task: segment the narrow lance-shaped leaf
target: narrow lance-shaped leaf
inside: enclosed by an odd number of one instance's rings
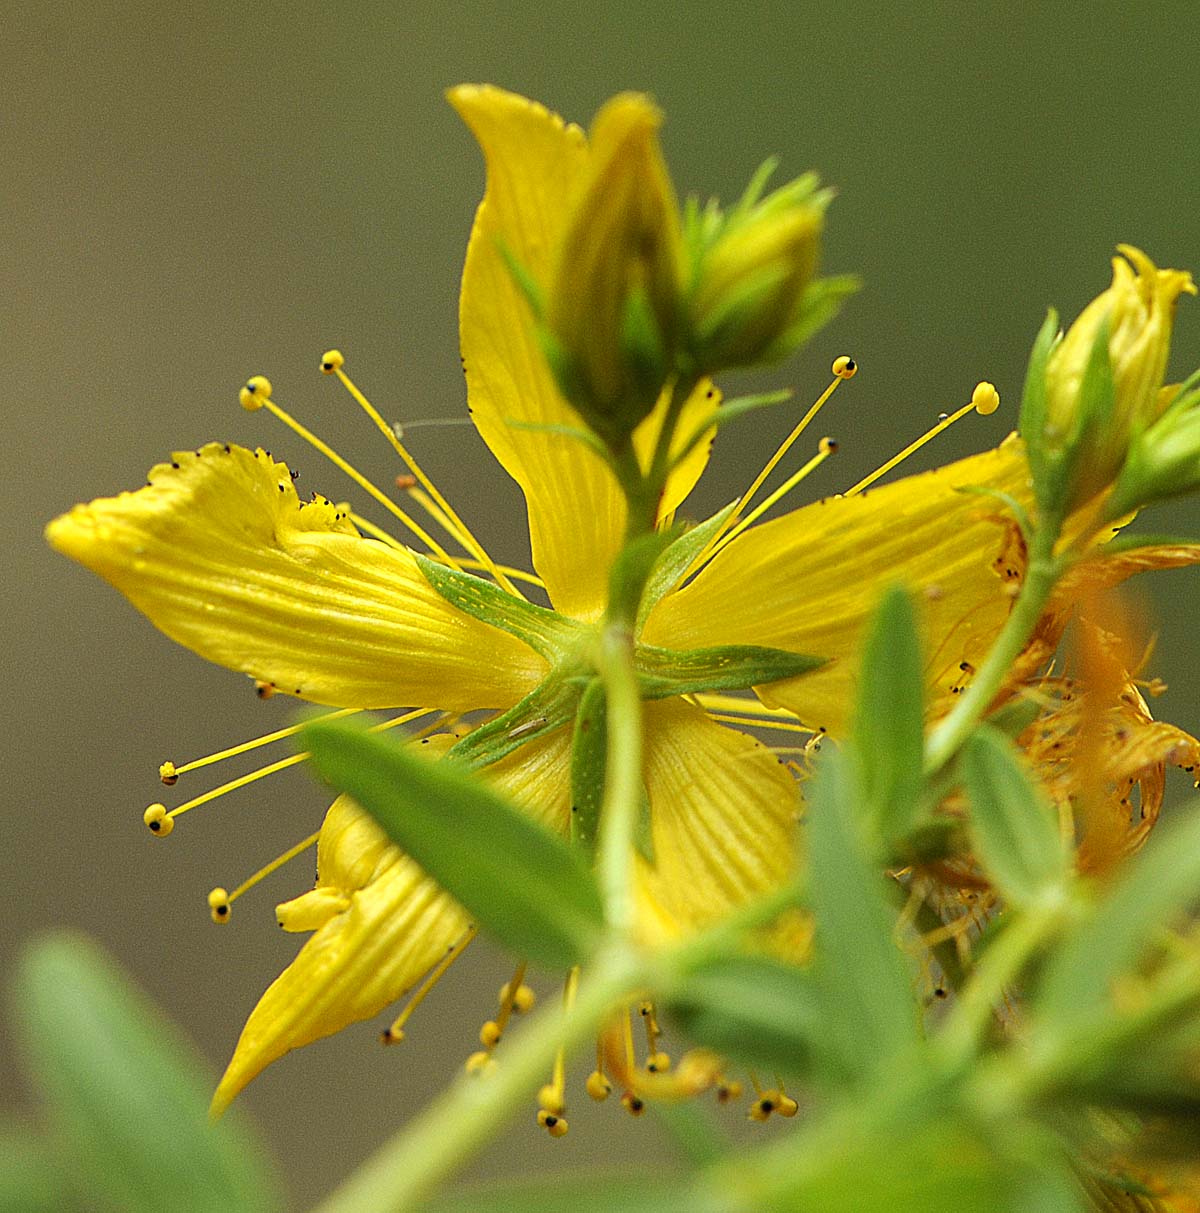
[[[984,724],[965,746],[962,767],[971,807],[971,830],[979,860],[1004,895],[1013,905],[1026,905],[1063,888],[1070,873],[1070,858],[1054,812],[1023,767],[1009,740],[995,729]]]
[[[897,585],[884,595],[872,624],[864,651],[854,737],[863,790],[884,848],[895,846],[916,825],[920,811],[923,749],[923,667],[913,605],[907,591]]]
[[[1048,960],[1036,1001],[1037,1010],[1046,1017],[1077,1028],[1081,1016],[1104,1016],[1114,982],[1131,970],[1161,929],[1200,901],[1200,802],[1194,801],[1174,821],[1161,824],[1145,849],[1132,859],[1094,914]]]
[[[607,700],[603,682],[595,677],[587,685],[581,697],[574,725],[571,752],[571,842],[586,856],[591,856],[595,848],[605,784],[607,735]]]
[[[736,506],[736,502],[731,502],[716,514],[679,535],[658,557],[647,580],[637,615],[636,632],[640,631],[652,608],[679,583],[692,563],[723,525]]]
[[[634,663],[642,698],[653,699],[710,691],[743,689],[809,673],[825,664],[826,659],[764,646],[732,645],[684,650],[677,650],[639,644],[634,652]]]
[[[210,1125],[207,1114],[211,1085],[191,1046],[86,937],[63,933],[44,938],[29,948],[18,966],[13,994],[18,1029],[38,1092],[46,1102],[62,1154],[81,1193],[80,1207],[124,1213],[249,1213],[279,1208],[278,1188],[232,1117]]]
[[[917,1042],[918,1035],[911,981],[906,965],[893,940],[894,922],[883,896],[882,877],[865,856],[858,819],[862,797],[847,754],[827,748],[815,777],[807,786],[811,903],[817,924],[815,969],[824,1000],[827,1028],[838,1047],[845,1072],[864,1080]]]
[[[514,952],[553,969],[564,969],[585,960],[597,938],[603,922],[600,897],[591,873],[568,844],[540,826],[498,792],[451,761],[431,762],[405,746],[350,724],[320,721],[305,726],[302,738],[321,777],[337,790],[349,793],[430,876],[455,897],[474,918]]]

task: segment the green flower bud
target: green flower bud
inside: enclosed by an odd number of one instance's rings
[[[1143,252],[1129,245],[1118,245],[1122,257],[1113,258],[1113,284],[1087,306],[1046,359],[1044,375],[1044,410],[1041,439],[1048,451],[1063,453],[1062,467],[1071,484],[1064,500],[1075,505],[1112,483],[1124,463],[1131,440],[1160,414],[1159,394],[1166,368],[1176,302],[1181,293],[1197,293],[1190,274],[1184,271],[1159,269]]]
[[[1200,489],[1200,370],[1184,384],[1171,385],[1160,389],[1158,401],[1161,415],[1146,428],[1136,434],[1130,446],[1127,458],[1106,505],[1106,515],[1112,519],[1119,518],[1147,504]]]
[[[685,242],[693,252],[693,287],[690,303],[690,347],[697,367],[706,372],[776,360],[793,350],[837,309],[842,297],[855,287],[849,279],[816,280],[825,210],[833,194],[817,189],[817,178],[809,173],[759,201],[758,196],[773,166],[769,162],[754,178],[741,202],[726,216],[713,207],[691,211]]]
[[[589,167],[575,198],[545,301],[545,335],[548,355],[564,394],[598,433],[611,443],[627,436],[652,409],[674,367],[678,336],[682,270],[681,234],[678,206],[657,138],[662,114],[646,96],[626,92],[608,101],[595,117],[589,138]]]

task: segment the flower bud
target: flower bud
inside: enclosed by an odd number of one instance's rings
[[[1176,301],[1182,292],[1197,293],[1190,274],[1176,270],[1159,270],[1143,252],[1129,245],[1118,245],[1122,257],[1113,258],[1113,284],[1087,306],[1046,360],[1044,434],[1047,446],[1070,452],[1071,502],[1080,502],[1110,483],[1121,469],[1132,437],[1159,416],[1159,394],[1167,363]],[[1099,358],[1106,354],[1107,374]],[[1102,341],[1107,349],[1096,349]]]
[[[681,236],[677,203],[657,138],[662,114],[646,96],[629,93],[613,97],[597,114],[590,133],[589,169],[574,200],[549,288],[545,311],[547,352],[563,392],[598,433],[610,441],[626,435],[650,412],[673,368],[677,342],[682,270]]]
[[[1200,487],[1200,370],[1183,385],[1170,385],[1159,390],[1161,415],[1145,429],[1136,434],[1130,446],[1127,458],[1106,505],[1106,517],[1116,519],[1155,501],[1197,491]]]
[[[697,367],[706,372],[774,360],[787,354],[835,311],[841,297],[854,287],[848,279],[816,281],[824,213],[832,194],[817,189],[815,175],[804,176],[759,201],[757,195],[772,167],[769,163],[755,177],[742,200],[725,216],[713,207],[694,216],[695,232],[688,245],[698,249],[690,311],[690,342]]]

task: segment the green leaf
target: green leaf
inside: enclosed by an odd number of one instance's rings
[[[692,972],[671,999],[670,1009],[685,1031],[699,1043],[743,1064],[795,1076],[809,1070],[813,1055],[820,1052],[827,1034],[822,1018],[820,1000],[810,975],[798,968],[762,957],[737,956],[716,958]]]
[[[549,661],[555,662],[578,647],[582,626],[556,612],[526,601],[481,578],[438,563],[418,553],[414,553],[417,563],[428,582],[447,602],[471,616],[496,627],[520,639]]]
[[[1181,809],[1176,819],[1159,825],[1145,849],[1128,862],[1112,889],[1093,913],[1048,960],[1035,1004],[1042,1017],[1058,1021],[1064,1030],[1078,1030],[1081,1019],[1106,1017],[1113,983],[1132,970],[1161,929],[1200,901],[1200,802],[1193,801],[1188,809]]]
[[[823,997],[827,1031],[849,1076],[867,1080],[899,1055],[911,1049],[919,1040],[912,985],[907,966],[893,940],[894,921],[883,895],[882,875],[865,858],[859,814],[862,795],[847,754],[827,746],[815,776],[806,787],[808,806],[806,817],[810,860],[810,900],[816,920],[816,959],[813,966]]]
[[[421,1207],[424,1213],[508,1213],[560,1213],[568,1209],[574,1213],[716,1213],[719,1204],[709,1205],[676,1176],[664,1179],[658,1174],[632,1175],[624,1171],[618,1175],[593,1174],[582,1177],[555,1175],[533,1180],[505,1181],[462,1189]]]
[[[556,673],[547,678],[511,708],[474,729],[453,746],[448,755],[461,767],[475,771],[496,762],[531,741],[562,726],[573,717],[578,705],[580,680],[587,677]]]
[[[28,1065],[53,1124],[87,1209],[142,1213],[247,1213],[280,1208],[280,1198],[274,1181],[233,1116],[211,1125],[206,1114],[212,1085],[192,1047],[89,939],[63,932],[41,938],[28,949],[19,964],[14,987],[15,1014]]]
[[[8,1213],[68,1213],[72,1210],[82,1210],[82,1203],[74,1199],[49,1142],[15,1126],[0,1126],[0,1209]]]
[[[886,592],[875,615],[865,644],[853,735],[862,786],[880,838],[886,850],[892,850],[915,826],[921,813],[924,709],[923,698],[924,673],[913,603],[907,591],[898,586]]]
[[[825,659],[778,649],[749,645],[733,645],[685,650],[676,650],[638,644],[634,654],[634,663],[643,699],[657,699],[708,691],[743,689],[809,673],[825,664]]]
[[[1029,776],[1008,739],[992,727],[983,724],[969,740],[963,754],[962,769],[971,807],[971,832],[985,870],[1013,905],[1028,905],[1065,886],[1071,871],[1070,856],[1059,827],[1057,816]]]
[[[571,812],[570,827],[572,844],[580,848],[585,856],[591,857],[595,848],[605,784],[607,749],[607,702],[604,684],[600,678],[594,678],[588,684],[581,698],[574,725],[571,752]]]
[[[456,898],[473,917],[512,951],[556,971],[584,961],[594,946],[603,923],[600,897],[592,876],[577,853],[477,777],[465,772],[454,761],[430,762],[410,748],[346,722],[315,721],[303,727],[302,742],[322,778],[337,790],[349,793],[429,875]]]
[[[679,583],[693,562],[729,517],[737,503],[733,501],[723,509],[675,538],[658,557],[646,582],[638,612],[635,631],[639,633],[654,606]]]

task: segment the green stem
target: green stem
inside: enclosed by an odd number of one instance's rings
[[[633,637],[625,622],[611,621],[604,626],[599,645],[598,670],[606,691],[607,733],[604,794],[601,808],[597,853],[598,873],[609,927],[620,937],[626,937],[634,924],[633,871],[633,840],[641,806],[643,744],[641,698],[633,661]]]
[[[1026,576],[1014,607],[986,658],[952,711],[935,726],[928,738],[925,756],[925,777],[934,776],[951,760],[985,714],[1033,632],[1049,597],[1062,571],[1062,562],[1052,554],[1061,527],[1042,523],[1034,533]]]
[[[515,1034],[501,1062],[489,1075],[463,1075],[410,1127],[400,1131],[321,1205],[316,1213],[387,1213],[415,1208],[502,1124],[521,1100],[529,1097],[547,1077],[559,1047],[568,1050],[596,1031],[614,1005],[630,994],[643,978],[638,964],[623,952],[600,962],[580,986],[574,1007],[555,1030],[545,1020],[561,1013],[556,1007],[540,1011]]]

